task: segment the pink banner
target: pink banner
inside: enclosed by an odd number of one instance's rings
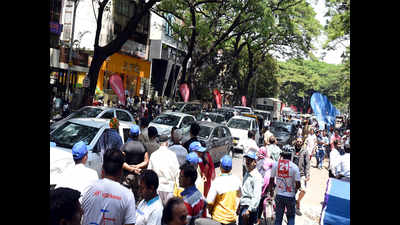
[[[112,76],[111,74],[110,81],[109,79],[112,88],[114,92],[118,95],[119,101],[122,102],[123,105],[125,105],[125,98],[123,84],[121,78],[118,74],[113,74]]]
[[[241,99],[242,101],[242,106],[246,107],[246,97],[244,96],[243,95]]]
[[[184,100],[184,102],[188,102],[189,100],[190,93],[188,85],[185,83],[183,84],[181,84],[179,88],[181,95]]]
[[[222,98],[220,92],[216,89],[214,89],[213,93],[215,97],[216,105],[217,103],[217,108],[221,108],[222,106],[221,102]]]

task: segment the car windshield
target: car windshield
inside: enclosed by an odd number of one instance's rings
[[[292,128],[291,124],[277,123],[271,125],[271,131],[274,132],[278,132],[276,133],[283,132],[290,133]]]
[[[249,120],[239,119],[232,119],[228,122],[227,126],[230,128],[234,128],[247,130],[250,129],[250,122]]]
[[[55,142],[57,146],[68,148],[72,148],[74,144],[80,141],[84,141],[87,145],[91,143],[91,142],[98,132],[99,128],[92,127],[74,123],[72,123],[68,121],[55,130],[50,135],[50,140],[51,142]]]
[[[166,125],[171,126],[177,126],[180,120],[180,117],[178,116],[168,114],[164,114],[156,117],[152,122],[158,124]]]
[[[200,126],[200,130],[198,136],[198,137],[206,139],[208,139],[209,135],[210,136],[213,129],[210,127],[204,126]]]
[[[94,118],[102,112],[104,110],[97,108],[86,108],[84,109],[79,111],[74,114],[71,118]]]
[[[240,111],[241,112],[250,112],[250,109],[246,108],[236,107],[238,108],[234,108]]]
[[[216,121],[216,115],[214,114],[210,114],[200,113],[202,114],[198,114],[196,117],[196,120],[200,121],[204,119],[204,120],[208,120],[206,119],[208,118],[212,119],[210,120],[214,122]]]
[[[176,104],[171,105],[170,109],[173,110],[179,111],[184,105],[186,103],[174,103]]]

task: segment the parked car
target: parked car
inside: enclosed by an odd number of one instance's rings
[[[195,118],[193,115],[183,113],[175,112],[166,112],[164,113],[159,115],[149,123],[149,126],[153,126],[156,128],[159,135],[166,135],[170,138],[170,134],[173,127],[177,127],[177,128],[182,130],[183,135],[189,132],[190,130],[190,125],[197,120]]]
[[[251,130],[255,131],[255,139],[258,144],[258,140],[260,140],[260,136],[258,123],[256,118],[255,117],[245,116],[234,116],[228,121],[227,126],[229,129],[233,137],[233,147],[236,152],[238,150],[243,152],[244,148],[243,141],[247,139],[248,137],[248,131]]]
[[[224,155],[229,154],[233,157],[233,138],[229,129],[226,125],[219,124],[219,123],[204,121],[197,122],[200,127],[200,131],[198,137],[199,141],[206,147],[212,158],[214,164],[219,164],[220,160]],[[182,141],[183,143],[190,139],[190,135],[186,134]]]
[[[225,120],[225,116],[222,114],[210,112],[202,112],[196,116],[197,121],[207,120],[205,119],[210,118],[211,121],[214,122],[222,124],[228,122]]]
[[[54,123],[50,126],[50,131],[52,131],[70,119],[77,118],[97,118],[110,119],[114,117],[115,117],[120,121],[130,122],[134,122],[134,116],[128,111],[123,109],[117,108],[112,108],[101,106],[85,106],[72,113],[63,119],[60,120]]]
[[[57,184],[61,174],[68,168],[74,165],[72,154],[72,148],[74,144],[80,141],[84,141],[91,148],[88,152],[88,160],[86,166],[95,170],[101,178],[102,156],[100,149],[97,149],[97,143],[102,134],[108,129],[110,129],[109,124],[109,119],[85,118],[75,118],[67,121],[58,127],[50,133],[50,140],[55,146],[50,146],[50,186],[53,186]],[[123,143],[125,143],[128,137],[128,135],[132,122],[128,122],[120,121],[119,132],[122,138]]]
[[[297,131],[294,124],[288,122],[274,121],[272,123],[271,121],[270,132],[273,133],[277,140],[279,146],[283,146],[287,144],[291,144],[295,137]]]
[[[240,113],[241,112],[237,109],[229,107],[221,107],[223,108],[216,109],[215,112],[222,114],[225,116],[225,120],[228,121],[229,121],[229,119],[236,115],[239,115]]]
[[[234,106],[234,108],[240,111],[240,113],[253,113],[253,111],[251,107],[238,106]]]
[[[197,102],[176,102],[170,106],[169,110],[165,111],[168,112],[179,112],[189,114],[196,116],[197,115],[202,111],[202,107],[201,103]]]

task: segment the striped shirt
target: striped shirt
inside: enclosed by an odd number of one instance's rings
[[[204,197],[200,192],[195,186],[190,186],[192,187],[187,188],[182,192],[181,193],[182,198],[183,196],[184,203],[187,208],[188,212],[188,215],[189,225],[193,225],[195,220],[201,217],[206,219],[206,209],[207,203]]]
[[[214,206],[210,212],[212,219],[223,224],[226,224],[236,222],[237,218],[236,213],[240,198],[239,199],[241,182],[239,178],[229,173],[223,173],[212,182],[210,190],[207,197],[207,203]]]

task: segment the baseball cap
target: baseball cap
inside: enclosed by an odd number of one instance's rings
[[[252,151],[248,151],[245,155],[245,157],[251,158],[252,159],[257,160],[257,157],[256,152]]]
[[[206,151],[206,148],[202,147],[201,143],[197,141],[193,142],[189,145],[189,149],[190,153],[191,151],[204,152]]]
[[[138,125],[132,125],[130,128],[130,134],[132,135],[136,135],[136,136],[140,134],[140,130]]]
[[[221,168],[223,168],[225,170],[231,170],[232,168],[232,159],[229,155],[225,155],[221,158],[220,162]]]
[[[160,142],[164,142],[168,141],[168,136],[164,135],[162,135],[158,136],[159,143]]]
[[[74,159],[77,160],[78,160],[84,157],[91,148],[84,143],[86,142],[80,141],[74,145],[72,149],[72,154]]]
[[[193,164],[197,164],[203,161],[202,160],[202,159],[198,157],[198,155],[194,152],[192,152],[188,154],[187,153],[186,160],[189,162]]]

